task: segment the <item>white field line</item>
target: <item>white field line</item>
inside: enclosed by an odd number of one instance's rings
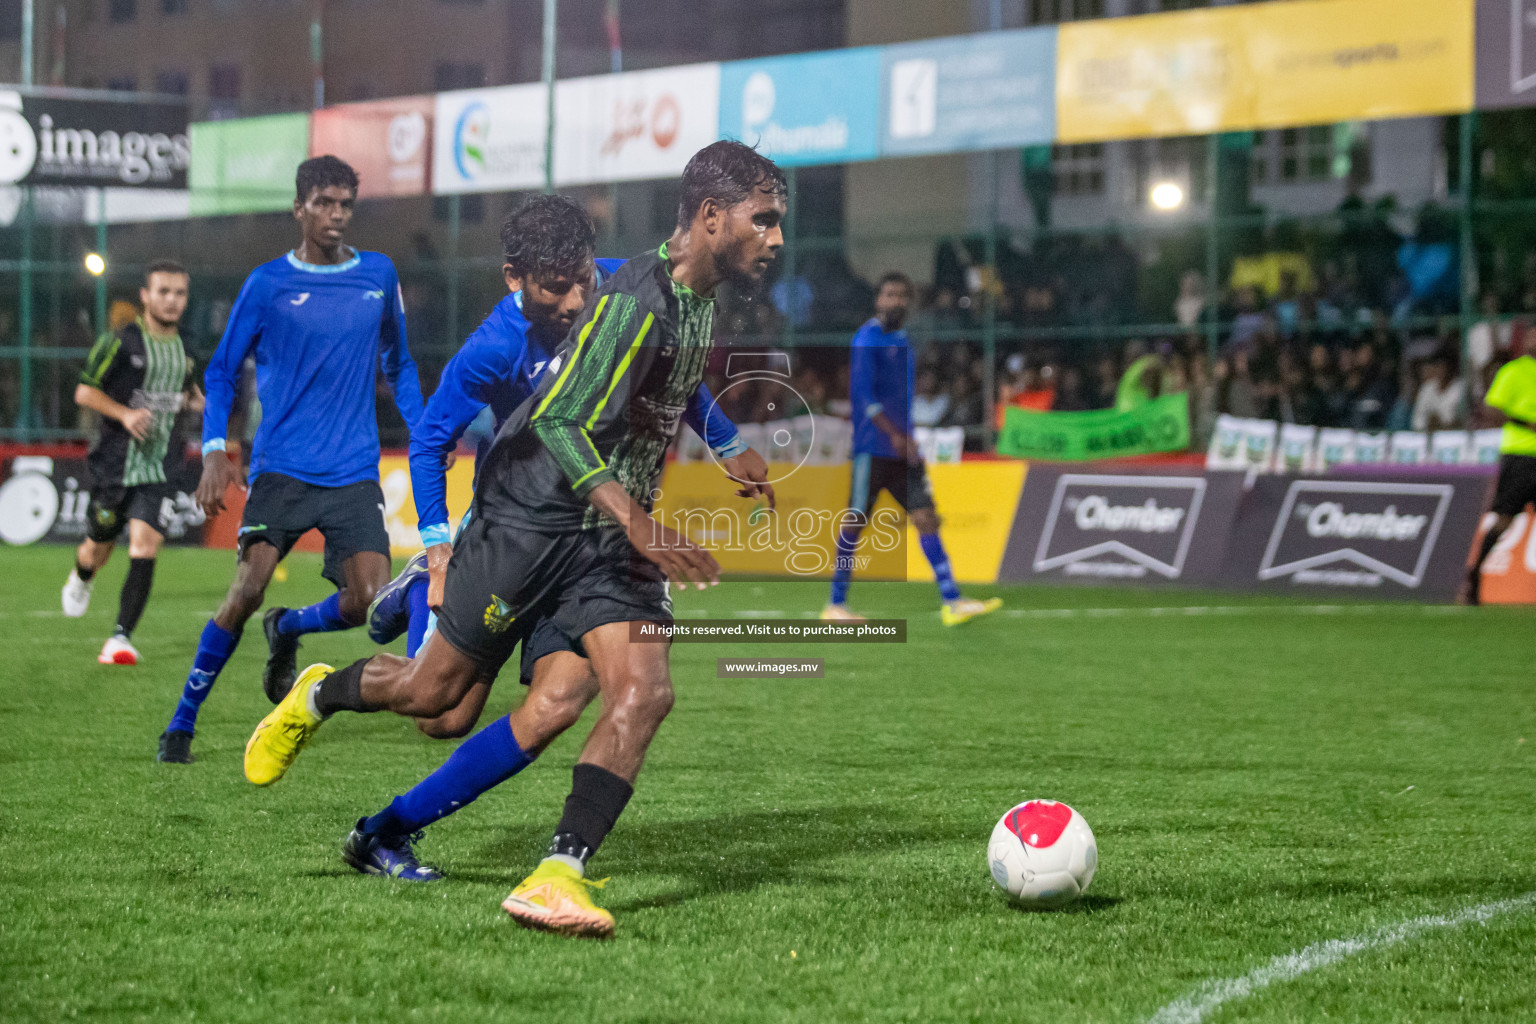
[[[1399,945],[1432,930],[1453,927],[1472,922],[1484,923],[1495,917],[1536,906],[1536,891],[1521,896],[1471,907],[1450,915],[1428,915],[1386,926],[1357,937],[1324,941],[1276,958],[1242,976],[1206,982],[1190,994],[1164,1006],[1149,1018],[1146,1024],[1198,1024],[1225,1004],[1244,999],[1273,984],[1290,980],[1357,954]]]
[[[1471,610],[1456,606],[1424,606],[1408,604],[1376,604],[1342,605],[1321,604],[1317,605],[1263,605],[1076,608],[1046,609],[1003,609],[1000,614],[1009,618],[1024,619],[1064,619],[1077,618],[1211,616],[1328,615],[1421,614],[1453,614]]]
[[[996,614],[1002,617],[1036,620],[1090,618],[1191,617],[1230,617],[1284,615],[1332,616],[1393,614],[1439,616],[1469,613],[1474,609],[1453,605],[1419,605],[1404,603],[1397,604],[1231,605],[1216,605],[1034,609],[1002,609]],[[732,617],[741,618],[772,618],[795,617],[807,619],[819,618],[816,611],[789,612],[781,609],[740,609],[722,616],[707,609],[688,608],[678,610],[675,615],[680,618]]]

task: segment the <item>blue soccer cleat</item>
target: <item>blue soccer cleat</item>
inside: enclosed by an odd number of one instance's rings
[[[342,854],[345,862],[359,872],[384,876],[405,881],[426,882],[443,879],[443,874],[431,866],[420,864],[414,852],[414,844],[424,834],[395,835],[369,834],[362,831],[365,819],[360,819],[344,844]]]
[[[425,581],[428,575],[426,554],[424,550],[411,557],[398,575],[378,591],[367,614],[367,631],[371,640],[381,645],[390,643],[407,631],[410,619],[409,590],[417,580]]]

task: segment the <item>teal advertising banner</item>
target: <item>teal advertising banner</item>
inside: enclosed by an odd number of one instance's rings
[[[1056,123],[1056,28],[1048,27],[957,37],[887,46],[882,53],[881,155],[892,156],[1024,147],[1053,141]]]
[[[727,63],[721,66],[720,105],[720,135],[751,144],[783,166],[838,163],[874,159],[878,151],[881,67],[881,49],[874,47],[860,48]]]

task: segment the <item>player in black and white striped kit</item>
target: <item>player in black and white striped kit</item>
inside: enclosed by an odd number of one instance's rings
[[[177,415],[190,402],[199,406],[202,400],[195,383],[189,383],[189,363],[177,329],[188,300],[189,274],[180,263],[164,259],[150,265],[139,294],[144,312],[136,321],[102,337],[90,352],[75,393],[76,404],[101,415],[100,433],[86,460],[92,478],[86,538],[77,550],[76,561],[61,594],[64,615],[81,618],[88,609],[95,572],[104,566],[125,527],[129,533],[130,566],[121,594],[116,628],[97,658],[103,664],[135,665],[139,656],[129,639],[147,603],[164,528],[161,517],[172,494],[164,467]]]

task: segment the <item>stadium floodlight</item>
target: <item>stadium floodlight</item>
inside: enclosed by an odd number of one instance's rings
[[[106,268],[106,260],[102,255],[96,252],[90,252],[84,258],[84,265],[86,270],[91,274],[98,277],[104,273]]]
[[[1185,189],[1175,181],[1161,181],[1154,184],[1149,195],[1151,205],[1158,210],[1168,212],[1182,208],[1186,199]]]

